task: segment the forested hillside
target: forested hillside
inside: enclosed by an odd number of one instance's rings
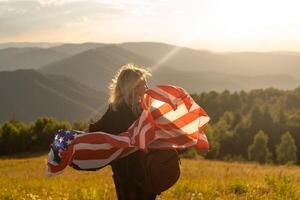
[[[270,88],[264,90],[263,89],[253,90],[249,92],[236,92],[232,93],[225,91],[221,93],[213,92],[198,94],[194,94],[193,97],[198,104],[205,108],[212,120],[206,130],[211,146],[211,150],[207,156],[208,158],[227,159],[249,159],[249,146],[254,142],[254,138],[258,132],[264,132],[265,138],[266,148],[270,151],[270,155],[264,155],[267,157],[261,162],[278,162],[276,148],[282,141],[281,137],[289,131],[292,138],[299,150],[300,146],[300,88],[290,91],[286,91]],[[297,152],[298,164],[300,159],[299,151]],[[285,146],[292,146],[292,143]]]

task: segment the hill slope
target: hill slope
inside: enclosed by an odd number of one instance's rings
[[[52,74],[57,74],[67,76],[72,78],[98,90],[107,92],[108,85],[116,71],[123,65],[130,62],[133,62],[137,64],[142,65],[150,66],[152,62],[144,58],[124,49],[118,47],[114,45],[110,45],[98,48],[89,50],[79,54],[75,55],[54,63],[47,65],[40,69],[40,72]]]
[[[69,55],[73,55],[84,52],[85,51],[96,48],[100,47],[105,46],[105,44],[99,43],[84,43],[80,44],[65,44],[49,48],[50,49],[54,51]]]
[[[221,91],[225,90],[236,91],[243,90],[248,91],[253,89],[264,88],[272,87],[282,89],[293,89],[300,86],[300,81],[289,75],[266,75],[256,76],[234,75],[225,74],[210,72],[186,72],[165,68],[161,68],[153,72],[152,81],[153,84],[168,84],[177,85],[186,89],[192,93],[200,93],[204,91]]]
[[[29,47],[25,48],[13,48],[1,49],[0,52],[0,71],[7,70],[11,71],[19,69],[35,69],[48,64],[55,61],[65,58],[69,55],[62,53],[61,53],[48,49],[41,48],[35,47]]]
[[[1,95],[0,118],[0,122],[14,118],[18,120],[27,121],[35,120],[37,117],[44,116],[54,117],[58,119],[64,119],[72,121],[79,120],[88,120],[103,106],[105,106],[105,101],[106,95],[98,92],[68,78],[60,76],[46,75],[41,74],[33,70],[19,70],[12,72],[0,72],[0,87]]]

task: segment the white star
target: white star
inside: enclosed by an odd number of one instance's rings
[[[58,139],[58,135],[56,135],[55,138],[56,141]]]
[[[59,141],[61,142],[65,139],[63,137],[60,137]]]
[[[67,144],[69,145],[72,141],[71,140],[67,140]]]

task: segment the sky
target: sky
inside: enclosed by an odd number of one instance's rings
[[[80,0],[0,0],[0,43],[13,42],[53,42],[76,43],[90,42],[113,43],[147,41],[168,43],[192,48],[219,52],[238,51],[300,51],[300,1],[296,0],[88,0],[84,1]]]

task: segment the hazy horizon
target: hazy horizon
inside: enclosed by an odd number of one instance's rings
[[[255,0],[246,2],[235,0],[222,1],[214,0],[192,0],[188,1],[164,0],[155,1],[135,0],[128,2],[118,0],[93,0],[89,1],[75,0],[31,0],[25,1],[9,0],[0,0],[0,43],[15,42],[83,43],[88,42],[104,43],[144,42],[155,42],[171,44],[196,49],[217,52],[300,52],[300,14],[298,10],[300,2],[294,0],[262,1]]]
[[[103,44],[112,45],[117,44],[115,45],[126,43],[156,43],[165,44],[173,46],[177,46],[181,48],[186,48],[194,50],[205,51],[212,53],[222,54],[222,53],[226,54],[235,53],[281,53],[286,54],[284,53],[290,54],[288,53],[295,54],[300,54],[300,49],[299,51],[295,50],[286,50],[282,49],[274,50],[237,50],[219,51],[207,49],[193,47],[185,46],[181,44],[175,44],[159,41],[131,41],[115,42],[109,43],[98,41],[93,41],[73,42],[54,42],[34,41],[21,41],[19,42],[9,41],[7,42],[0,42],[0,45],[6,45],[8,46],[6,47],[0,47],[0,49],[18,46],[25,47],[39,47],[46,48],[58,46],[68,44],[84,44],[93,43],[98,44],[96,43]]]

